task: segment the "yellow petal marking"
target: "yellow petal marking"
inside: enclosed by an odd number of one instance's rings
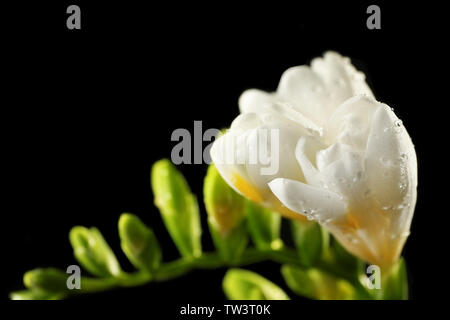
[[[263,198],[255,187],[248,182],[240,176],[238,174],[234,174],[231,179],[231,183],[244,195],[251,200],[255,202],[259,203],[263,202]]]

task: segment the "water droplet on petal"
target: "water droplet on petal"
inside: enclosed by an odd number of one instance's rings
[[[360,241],[351,235],[346,235],[347,242],[348,240],[350,243],[355,244],[359,242]]]
[[[390,159],[386,157],[381,157],[380,160],[382,163],[384,165],[388,167],[391,167],[393,165],[393,161]]]
[[[353,182],[356,182],[361,180],[363,173],[362,171],[359,171],[355,174],[357,175],[353,178]]]
[[[394,122],[394,129],[396,133],[400,133],[402,128],[402,122],[400,119]]]

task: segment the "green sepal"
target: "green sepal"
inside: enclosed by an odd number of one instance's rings
[[[154,203],[159,209],[166,227],[174,242],[182,256],[190,258],[200,256],[202,252],[201,243],[201,227],[198,204],[195,195],[191,192],[187,183],[182,175],[169,160],[163,159],[158,161],[153,165],[151,175],[151,183],[154,196]]]
[[[357,274],[360,270],[361,264],[361,260],[357,258],[353,255],[348,252],[333,236],[331,240],[330,250],[333,256],[332,258],[337,265],[341,266],[350,272]]]
[[[279,287],[269,280],[254,272],[242,269],[236,269],[229,269],[224,277],[222,285],[226,297],[231,300],[289,300],[288,295]]]
[[[346,250],[334,237],[330,236],[330,244],[328,248],[322,258],[324,264],[319,264],[327,270],[331,269],[333,273],[350,280],[360,282],[362,278],[366,277],[366,263],[362,260],[353,255]]]
[[[119,276],[122,272],[119,264],[112,250],[107,243],[98,229],[94,228],[89,229],[81,226],[76,226],[71,229],[69,236],[70,241],[74,251],[74,256],[82,266],[92,274],[98,276],[102,277]]]
[[[280,238],[281,215],[270,210],[252,201],[248,200],[247,199],[245,211],[249,231],[253,242],[259,250],[277,250],[284,244]]]
[[[293,239],[299,256],[300,263],[305,266],[314,266],[325,253],[329,245],[329,234],[318,223],[306,221],[290,221]]]
[[[397,262],[386,271],[388,275],[383,275],[384,270],[381,268],[381,282],[382,300],[408,300],[408,285],[406,265],[404,259],[400,258]]]
[[[67,285],[67,280],[69,275],[61,270],[54,268],[38,268],[29,271],[24,274],[23,278],[23,282],[26,287],[35,291],[34,294],[41,294],[48,293],[48,295],[62,293],[68,290]]]
[[[151,273],[159,267],[162,257],[161,249],[154,232],[143,223],[136,215],[125,213],[120,216],[118,224],[119,233],[121,241],[121,247],[123,251],[132,264],[138,269]]]
[[[297,294],[311,299],[326,300],[353,300],[356,296],[356,291],[351,283],[344,279],[335,277],[327,273],[315,268],[310,268],[306,269],[290,265],[283,265],[281,271],[286,283],[291,290]]]

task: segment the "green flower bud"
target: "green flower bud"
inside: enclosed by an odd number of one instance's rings
[[[144,225],[139,218],[131,214],[124,213],[121,216],[118,224],[122,250],[135,267],[141,270],[144,270],[150,273],[158,268],[162,258],[161,250],[157,240],[152,230]]]
[[[322,257],[329,245],[329,234],[318,224],[314,222],[304,221],[291,221],[290,223],[293,237],[301,263],[306,266],[312,266]]]
[[[40,291],[40,293],[46,292],[50,294],[51,293],[60,293],[64,292],[68,290],[67,286],[67,282],[68,274],[58,269],[52,268],[38,268],[25,273],[23,279],[24,284],[27,288]]]
[[[191,193],[188,185],[181,173],[171,164],[169,160],[164,159],[155,163],[152,168],[151,177],[151,182],[154,195],[154,202],[160,211],[166,227],[174,242],[181,254],[185,257],[196,257],[200,256],[202,252],[201,245],[201,227],[198,204],[195,195]]]
[[[252,201],[246,201],[246,210],[245,210],[247,218],[249,231],[256,247],[261,250],[275,250],[280,248],[283,244],[280,238],[281,215],[278,214]]]
[[[228,233],[241,223],[244,217],[245,199],[230,187],[223,179],[214,165],[210,165],[207,172],[204,182],[204,199],[205,205],[208,215],[208,219],[214,228],[221,233],[225,235]]]
[[[64,298],[64,294],[56,293],[50,293],[45,291],[39,290],[23,290],[19,291],[11,292],[9,296],[11,300],[58,300]]]
[[[283,276],[289,288],[297,294],[304,296],[311,299],[330,300],[350,300],[356,298],[356,290],[348,281],[343,279],[334,277],[320,270],[314,268],[304,269],[294,266],[288,265],[284,265],[281,270]]]
[[[284,291],[272,282],[254,272],[242,269],[230,269],[226,274],[223,280],[223,289],[227,298],[231,300],[289,300],[289,298]]]
[[[232,262],[240,256],[247,246],[248,240],[248,234],[246,228],[244,219],[245,199],[232,189],[221,177],[214,165],[210,165],[207,172],[204,182],[204,201],[208,217],[208,225],[215,245],[222,258],[226,261]]]
[[[101,277],[118,276],[121,272],[120,266],[113,252],[97,228],[92,228],[88,229],[80,226],[76,226],[71,229],[69,236],[71,244],[73,248],[75,257],[83,267],[93,274]]]

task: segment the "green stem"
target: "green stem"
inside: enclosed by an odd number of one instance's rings
[[[107,278],[101,279],[82,277],[82,286],[81,290],[75,290],[70,292],[77,294],[81,293],[98,292],[120,287],[132,287],[146,284],[152,282],[160,282],[170,280],[184,275],[195,269],[215,269],[225,267],[230,267],[243,266],[270,260],[283,264],[299,264],[295,250],[285,248],[278,250],[273,250],[261,251],[254,248],[248,248],[242,255],[238,261],[232,262],[223,261],[217,253],[204,253],[200,258],[181,258],[161,265],[153,275],[140,271],[132,273],[123,273],[116,278]]]
[[[85,277],[81,277],[81,292],[98,292],[108,290],[117,286],[118,279],[114,278],[107,278],[101,279]],[[76,293],[79,290],[74,290],[72,291]]]
[[[224,261],[217,253],[203,253],[201,257],[195,258],[180,258],[176,260],[162,264],[153,274],[141,271],[130,273],[123,273],[115,278],[96,279],[94,278],[82,278],[82,286],[81,290],[74,290],[70,292],[75,294],[104,291],[120,287],[131,287],[143,285],[152,282],[160,282],[170,280],[184,275],[195,269],[215,269],[225,267],[234,267],[243,266],[270,260],[282,264],[292,264],[302,267],[306,267],[300,263],[296,250],[286,247],[276,250],[259,250],[255,248],[250,248],[246,249],[238,260],[233,262]],[[333,266],[323,262],[316,267],[332,275],[344,278],[350,282],[359,290],[365,290],[359,281],[354,277],[335,272]]]

